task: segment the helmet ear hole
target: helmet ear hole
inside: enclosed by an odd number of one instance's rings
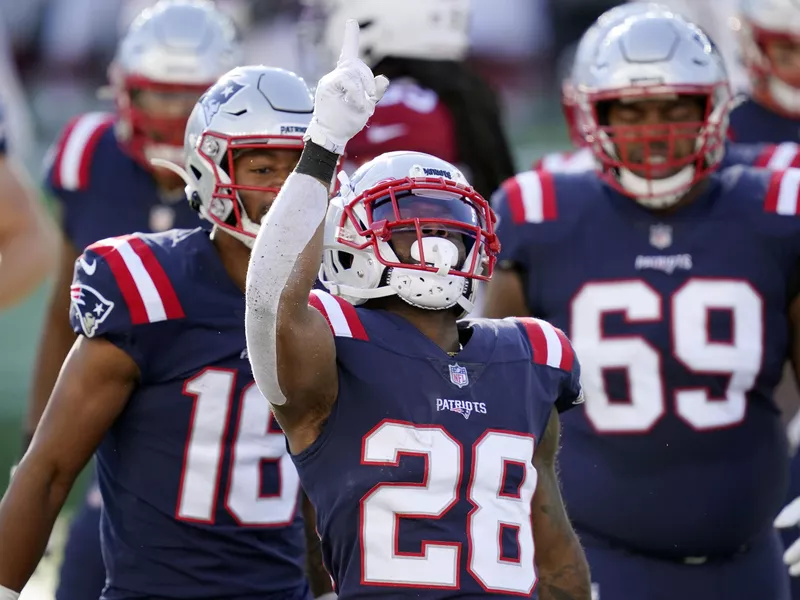
[[[342,251],[341,250],[337,252],[337,256],[339,265],[344,269],[350,269],[352,266],[354,257],[351,253]]]

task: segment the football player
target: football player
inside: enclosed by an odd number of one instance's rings
[[[800,170],[775,171],[735,165],[719,172],[733,99],[723,62],[712,42],[693,24],[673,14],[651,12],[632,18],[609,31],[599,45],[589,77],[578,89],[577,107],[593,141],[591,147],[600,169],[582,174],[523,173],[505,183],[496,195],[501,243],[500,268],[488,290],[488,316],[535,315],[567,330],[582,361],[586,408],[565,416],[560,465],[564,498],[588,557],[596,592],[602,600],[709,599],[789,598],[788,578],[781,561],[781,544],[771,524],[785,499],[788,451],[780,417],[772,397],[788,355],[800,366],[800,202]]]
[[[151,166],[150,158],[174,158],[182,154],[182,136],[188,115],[199,97],[219,77],[242,62],[242,54],[232,21],[206,0],[162,0],[140,14],[122,39],[109,72],[117,114],[89,113],[78,116],[69,123],[52,150],[44,186],[59,204],[61,215],[60,264],[42,332],[23,440],[24,454],[52,390],[62,364],[76,338],[69,323],[70,291],[74,265],[81,249],[98,240],[129,233],[161,231],[176,227],[195,227],[201,222],[185,200],[183,181],[172,172]],[[93,481],[70,528],[56,596],[58,600],[80,600],[99,597],[106,579],[99,543],[100,496]]]
[[[731,138],[739,142],[790,142],[795,151],[790,166],[800,166],[797,144],[800,140],[800,6],[793,0],[741,0],[739,20],[741,55],[749,77],[751,89],[750,96],[733,111],[731,117]]]
[[[387,151],[406,150],[428,153],[459,166],[470,175],[470,180],[477,191],[487,197],[506,179],[514,174],[513,158],[504,131],[498,99],[493,91],[465,62],[469,48],[469,29],[472,0],[410,0],[399,2],[376,2],[372,0],[304,0],[322,14],[317,20],[307,19],[306,23],[317,32],[315,46],[326,71],[335,63],[342,43],[342,33],[346,19],[355,19],[360,23],[359,56],[376,73],[388,77],[392,82],[367,126],[348,143],[344,165],[348,172]]]
[[[57,235],[49,217],[40,203],[38,195],[23,168],[7,151],[5,116],[0,109],[0,208],[4,216],[0,223],[0,311],[9,308],[26,297],[31,292],[57,267],[59,247]]]
[[[583,35],[577,47],[570,74],[564,81],[562,87],[562,106],[571,140],[575,150],[547,154],[534,164],[533,168],[551,172],[570,173],[584,172],[596,168],[597,164],[587,138],[590,133],[581,121],[581,113],[577,106],[576,85],[590,76],[587,71],[592,68],[600,40],[613,28],[622,25],[628,18],[651,12],[673,13],[670,8],[662,4],[647,2],[633,2],[617,6],[603,13]],[[726,143],[726,149],[721,166],[743,164],[779,170],[794,166],[800,166],[800,145],[788,143]],[[769,135],[759,139],[745,141],[752,142],[767,142],[783,140],[772,140]]]
[[[490,278],[498,249],[492,210],[453,165],[430,155],[395,151],[375,158],[341,181],[340,193],[328,203],[327,190],[346,143],[363,127],[389,84],[358,59],[358,23],[349,19],[337,68],[320,80],[303,154],[259,232],[248,269],[246,320],[247,345],[255,378],[284,430],[304,488],[315,505],[325,561],[341,597],[445,599],[534,594],[535,587],[541,600],[562,598],[589,599],[589,580],[583,553],[563,508],[554,466],[559,434],[559,412],[581,402],[578,362],[565,335],[541,320],[457,321],[458,315],[471,309],[477,282]],[[334,295],[312,289],[323,255],[322,278]]]
[[[185,130],[185,170],[161,159],[158,164],[178,172],[186,182],[189,202],[214,228],[174,229],[158,234],[135,234],[104,239],[89,246],[76,262],[70,317],[77,339],[61,371],[45,414],[0,506],[0,598],[14,598],[35,569],[55,519],[75,479],[96,450],[98,479],[103,501],[101,533],[107,577],[102,599],[158,598],[311,599],[305,572],[306,548],[300,504],[300,484],[282,435],[252,378],[245,349],[244,286],[249,254],[260,222],[301,154],[302,136],[312,116],[313,100],[303,80],[288,71],[264,67],[240,67],[227,73],[197,101]]]

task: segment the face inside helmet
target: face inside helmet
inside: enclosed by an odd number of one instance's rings
[[[636,191],[637,197],[657,197],[662,191],[657,184],[675,178],[676,189],[666,190],[669,194],[684,192],[717,166],[718,161],[708,159],[721,155],[725,139],[725,120],[715,113],[715,86],[680,86],[670,85],[616,90],[588,95],[594,131],[590,132],[588,139],[608,181],[621,192],[631,195],[632,191],[620,184],[619,173],[630,173],[649,188]]]
[[[296,166],[302,150],[303,138],[295,135],[274,135],[261,137],[224,135],[216,132],[206,131],[198,144],[198,155],[207,162],[215,178],[209,217],[216,225],[224,229],[255,238],[258,225],[269,210],[286,179]],[[253,223],[256,227],[247,227],[244,223]],[[230,211],[224,207],[233,207]]]
[[[407,178],[383,182],[350,201],[344,208],[337,238],[340,243],[360,250],[371,246],[378,261],[386,267],[407,269],[460,276],[487,281],[491,276],[500,246],[494,230],[495,216],[484,199],[470,187],[441,178]],[[353,239],[342,233],[348,219],[359,236]],[[366,214],[366,224],[358,217],[356,207],[364,207]]]
[[[188,119],[198,99],[206,89],[207,85],[191,85],[154,82],[145,78],[132,76],[125,79],[123,87],[117,95],[117,103],[121,122],[125,130],[124,141],[131,155],[145,167],[151,170],[150,159],[159,158],[178,162],[183,153],[183,133]]]

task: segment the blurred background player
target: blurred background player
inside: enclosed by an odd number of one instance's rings
[[[30,112],[14,62],[5,26],[0,14],[0,79],[3,85],[0,91],[0,210],[4,216],[0,220],[0,310],[8,309],[30,294],[57,266],[59,249],[57,233],[43,207],[38,194],[25,169],[30,156],[33,134]]]
[[[750,97],[737,107],[731,115],[731,138],[740,142],[800,142],[800,5],[794,0],[741,0],[738,23],[741,54],[750,82]],[[800,159],[795,165],[791,160],[787,161],[787,166],[800,166]]]
[[[22,589],[36,566],[56,518],[75,479],[97,448],[98,479],[103,499],[101,526],[107,580],[102,599],[201,598],[306,600],[312,597],[305,574],[305,547],[300,484],[280,430],[272,421],[269,406],[253,383],[245,349],[243,292],[249,255],[260,222],[301,155],[302,136],[312,116],[313,100],[304,82],[291,72],[264,67],[240,67],[223,76],[197,103],[186,127],[184,167],[158,161],[186,180],[190,204],[214,228],[174,229],[158,234],[136,234],[110,238],[89,245],[77,262],[71,293],[71,324],[78,338],[60,374],[48,408],[0,506],[0,582],[3,592]],[[330,580],[318,563],[323,582],[330,591]]]
[[[26,448],[49,397],[62,364],[76,337],[69,325],[70,284],[79,250],[98,240],[134,232],[164,231],[173,227],[193,227],[201,222],[185,200],[183,181],[172,172],[150,165],[150,158],[176,159],[182,155],[182,136],[186,121],[200,94],[220,76],[242,62],[241,52],[233,23],[207,0],[162,0],[139,14],[120,43],[114,60],[109,69],[110,87],[117,109],[115,114],[94,112],[78,116],[69,123],[52,150],[45,185],[60,205],[62,233],[59,267],[40,344],[24,442]],[[77,600],[98,597],[105,581],[99,538],[100,495],[92,484],[84,503],[71,526],[61,570],[57,600]]]
[[[597,593],[602,600],[708,599],[789,598],[789,582],[781,558],[782,546],[771,523],[785,500],[788,452],[779,412],[772,397],[788,355],[800,367],[800,346],[789,344],[800,336],[800,209],[797,188],[800,172],[773,173],[738,165],[716,173],[723,156],[729,113],[734,102],[720,54],[698,27],[671,13],[648,13],[632,17],[606,34],[599,46],[588,80],[577,89],[576,104],[589,133],[598,170],[581,174],[524,173],[505,183],[496,196],[502,249],[499,270],[488,291],[488,316],[537,315],[568,331],[583,367],[586,408],[564,416],[560,471],[566,505],[586,551]]]
[[[372,0],[306,0],[311,14],[306,26],[316,29],[316,43],[319,59],[326,70],[334,64],[340,50],[345,21],[350,18],[357,20],[361,26],[359,55],[376,74],[383,74],[392,82],[366,128],[348,142],[345,169],[349,171],[387,151],[405,150],[429,153],[462,167],[477,191],[487,197],[515,171],[509,145],[505,136],[499,99],[493,89],[465,63],[469,47],[469,32],[473,0],[412,0],[401,2],[376,2]]]
[[[6,125],[6,116],[0,107],[0,210],[4,216],[0,220],[0,310],[9,308],[27,296],[57,268],[59,257],[59,244],[56,230],[41,204],[36,190],[19,161],[7,154]]]
[[[577,106],[577,89],[592,77],[591,71],[600,40],[613,28],[622,24],[630,17],[641,14],[659,12],[666,14],[678,14],[672,6],[677,4],[683,9],[688,8],[679,2],[671,2],[670,5],[650,2],[631,2],[614,7],[602,14],[584,34],[577,45],[572,64],[562,83],[562,107],[570,137],[575,149],[571,151],[551,153],[544,156],[535,163],[533,168],[552,172],[573,173],[594,169],[597,165],[587,137],[586,124],[581,122],[581,113]],[[722,165],[742,164],[765,167],[777,170],[800,165],[800,146],[793,143],[733,143],[727,142]],[[770,141],[766,138],[760,142]]]

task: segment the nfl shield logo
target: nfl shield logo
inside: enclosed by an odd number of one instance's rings
[[[650,238],[649,240],[651,245],[659,249],[664,249],[668,247],[672,244],[672,227],[668,225],[660,224],[650,226]]]
[[[468,373],[466,368],[460,366],[457,363],[449,366],[450,379],[453,384],[460,388],[466,387],[469,383]]]

